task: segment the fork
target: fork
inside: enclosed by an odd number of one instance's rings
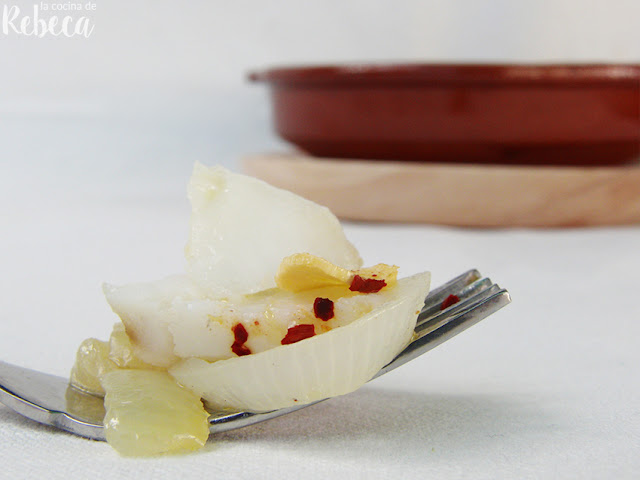
[[[13,365],[0,361],[0,402],[29,419],[87,438],[105,441],[103,422],[105,412],[102,398],[81,391],[71,386],[68,379]],[[508,292],[481,275],[476,269],[466,272],[430,292],[419,315],[411,343],[372,378],[376,378],[402,365],[439,345],[510,303],[511,299]],[[259,413],[240,411],[210,411],[209,424],[211,433],[223,432],[254,424],[296,411],[324,400],[312,403]],[[457,296],[457,302],[447,307],[444,302],[451,295]]]

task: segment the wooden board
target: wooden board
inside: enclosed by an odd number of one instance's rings
[[[259,154],[247,156],[242,160],[243,169],[248,174],[327,206],[340,218],[349,220],[423,223],[478,227],[547,227],[640,224],[640,164],[612,167],[557,167],[449,164],[323,159],[295,154]]]

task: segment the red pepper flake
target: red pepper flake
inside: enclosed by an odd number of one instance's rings
[[[309,338],[315,335],[315,329],[313,324],[300,324],[289,328],[285,337],[282,339],[281,344],[284,345],[295,343],[302,340]]]
[[[456,295],[450,294],[442,303],[439,310],[443,310],[459,302],[460,298]]]
[[[359,275],[355,275],[348,290],[364,293],[374,293],[378,292],[387,285],[386,281],[383,279],[379,280],[371,278],[363,278]]]
[[[334,317],[334,303],[331,299],[325,298],[317,297],[314,302],[314,313],[315,317],[320,319],[324,321],[327,321]]]
[[[234,332],[234,341],[238,343],[242,344],[246,342],[248,338],[248,333],[244,326],[240,323],[237,323],[232,329],[233,334]]]
[[[253,352],[246,346],[247,345],[234,343],[231,347],[232,352],[238,356],[242,356],[249,355]]]
[[[238,356],[248,355],[252,353],[250,349],[245,345],[244,345],[248,338],[248,333],[245,328],[241,323],[237,323],[232,329],[234,336],[234,342],[231,347],[232,352]]]

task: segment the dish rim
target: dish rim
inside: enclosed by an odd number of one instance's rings
[[[492,84],[498,85],[513,84],[533,85],[544,84],[551,84],[563,86],[578,86],[594,84],[605,84],[613,86],[637,86],[640,90],[640,63],[577,63],[573,64],[553,63],[353,63],[343,64],[281,66],[250,72],[247,79],[253,82],[264,82],[275,85],[294,86],[314,85],[367,84]]]

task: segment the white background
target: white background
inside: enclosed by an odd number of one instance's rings
[[[244,153],[286,148],[271,132],[267,88],[246,82],[248,71],[277,65],[364,62],[640,62],[640,2],[633,0],[493,0],[309,1],[287,0],[272,1],[166,0],[96,2],[96,10],[87,15],[96,27],[89,38],[34,38],[11,34],[0,37],[0,139],[4,148],[0,158],[6,168],[24,171],[33,161],[71,181],[85,170],[116,178],[124,169],[129,177],[140,171],[155,184],[178,175],[185,179],[194,160],[236,166],[236,159]],[[31,12],[36,1],[4,0],[0,7],[18,5],[23,13]]]
[[[73,361],[75,347],[84,337],[106,337],[114,320],[99,290],[103,280],[118,283],[151,279],[181,270],[188,218],[185,186],[194,160],[238,168],[236,161],[243,153],[288,148],[270,132],[268,96],[264,86],[249,85],[244,78],[250,69],[286,64],[381,61],[570,62],[640,62],[640,1],[416,1],[121,1],[98,1],[91,38],[0,37],[0,293],[0,359],[66,376]],[[7,476],[18,478],[86,476],[91,470],[102,478],[124,478],[134,470],[140,477],[307,478],[347,475],[358,478],[634,478],[640,470],[640,394],[637,375],[640,316],[636,298],[640,227],[540,231],[524,230],[469,230],[427,226],[348,224],[345,229],[368,263],[395,262],[405,274],[431,269],[435,285],[470,267],[477,267],[511,290],[515,303],[457,339],[357,393],[265,425],[226,435],[208,444],[205,452],[191,457],[143,461],[123,460],[107,447],[32,425],[0,406],[0,465]],[[15,0],[3,3],[31,10],[32,1]]]
[[[637,61],[640,55],[639,4],[633,0],[518,0],[476,1],[472,0],[320,1],[194,0],[183,2],[168,0],[112,1],[97,1],[97,10],[90,15],[96,29],[89,39],[24,39],[11,35],[0,42],[0,56],[3,60],[2,105],[9,109],[11,99],[18,103],[28,99],[59,98],[58,101],[106,107],[98,102],[111,95],[140,94],[163,94],[170,98],[194,95],[210,97],[220,89],[238,90],[248,69],[275,64],[360,61],[504,61],[544,62]],[[19,5],[26,13],[35,1],[9,0],[2,4]]]
[[[63,121],[53,128],[64,129],[64,121],[114,121],[112,140],[122,143],[113,153],[117,158],[100,167],[104,170],[120,169],[120,164],[138,163],[157,148],[176,159],[161,168],[184,175],[195,158],[232,165],[240,154],[281,146],[270,131],[268,97],[265,87],[246,82],[248,71],[276,65],[360,62],[634,62],[640,61],[640,2],[633,0],[504,0],[482,1],[467,0],[271,1],[167,0],[125,1],[98,1],[95,12],[73,12],[74,19],[85,13],[96,27],[89,38],[33,38],[10,33],[0,37],[0,117],[22,128],[27,124],[39,131],[42,119]],[[22,164],[11,127],[4,143],[3,163]],[[84,156],[65,150],[66,161],[57,161],[59,168],[71,161],[93,166],[104,162],[95,151]],[[30,13],[37,1],[5,0],[0,6],[19,6],[23,13]],[[126,142],[139,144],[140,152],[124,146],[126,134],[136,130],[146,136],[147,141],[133,134]],[[61,153],[61,147],[50,148],[49,157]],[[176,132],[175,144],[164,132]],[[66,139],[66,150],[74,148],[71,139]]]

